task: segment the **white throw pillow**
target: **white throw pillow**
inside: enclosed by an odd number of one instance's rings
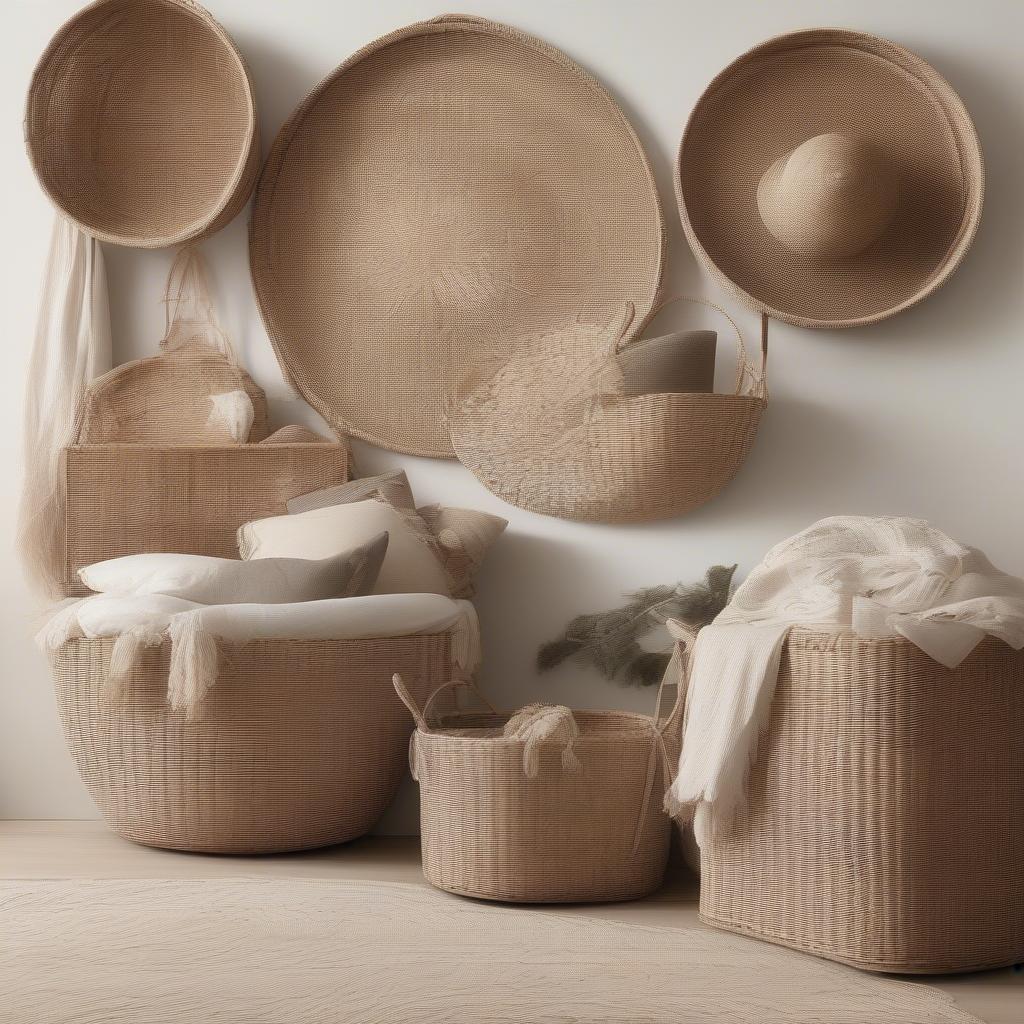
[[[257,562],[187,554],[154,553],[125,556],[94,564],[79,571],[80,579],[92,590],[105,594],[130,595],[160,594],[205,604],[266,603],[290,603],[369,594],[383,563],[388,546],[388,533],[378,530],[341,545],[324,558],[286,557],[267,558]]]
[[[430,593],[450,596],[451,588],[447,572],[435,553],[433,539],[423,527],[417,529],[410,521],[410,514],[404,514],[383,500],[371,499],[259,520],[245,524],[238,530],[238,546],[243,558],[256,560],[277,557],[324,558],[354,544],[360,543],[382,531],[387,531],[391,540],[372,594],[397,594]]]

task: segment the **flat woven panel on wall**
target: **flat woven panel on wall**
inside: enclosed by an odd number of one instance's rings
[[[258,126],[246,65],[223,28],[193,0],[99,0],[77,13],[56,33],[35,69],[27,101],[25,133],[29,155],[42,187],[59,210],[96,238],[118,244],[160,248],[207,235],[224,226],[240,211],[252,191],[259,168]]]
[[[243,522],[287,513],[286,501],[303,494],[347,481],[348,448],[341,444],[286,444],[189,447],[125,444],[71,446],[66,453],[67,531],[65,566],[65,593],[72,595],[89,593],[76,574],[80,568],[112,557],[145,552],[176,552],[238,558],[236,532]]]
[[[661,274],[663,223],[650,167],[630,124],[597,82],[558,50],[508,27],[466,16],[447,16],[393,32],[351,57],[301,105],[276,138],[257,188],[250,237],[252,274],[261,310],[276,352],[298,390],[336,429],[397,451],[444,458],[454,454],[442,416],[454,383],[483,357],[503,354],[521,334],[569,326],[579,317],[602,323],[632,302],[640,325],[650,313]]]

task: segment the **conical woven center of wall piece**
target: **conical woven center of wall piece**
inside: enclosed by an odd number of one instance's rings
[[[257,191],[251,228],[252,274],[263,317],[279,358],[299,391],[333,426],[386,448],[440,458],[454,455],[442,415],[455,383],[484,355],[506,355],[517,336],[569,326],[579,317],[603,323],[631,302],[641,325],[652,308],[662,264],[662,219],[649,166],[629,122],[596,81],[560,52],[536,39],[483,19],[452,15],[400,29],[352,56],[297,109],[274,143]]]

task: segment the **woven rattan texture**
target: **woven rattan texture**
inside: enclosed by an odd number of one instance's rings
[[[557,745],[541,750],[538,774],[533,779],[524,775],[522,740],[457,734],[459,729],[501,728],[508,716],[466,714],[444,718],[444,732],[416,731],[413,758],[421,790],[421,836],[424,875],[431,884],[451,892],[490,900],[539,903],[627,900],[645,895],[660,886],[668,857],[671,823],[661,810],[661,795],[666,785],[661,749],[649,717],[626,713],[574,711],[581,734],[574,747],[582,768],[575,773],[564,770]],[[678,756],[678,723],[665,731],[669,760]]]
[[[451,434],[458,457],[488,489],[511,504],[536,512],[574,520],[622,523],[670,518],[686,513],[714,497],[736,474],[752,447],[766,402],[762,371],[756,371],[741,354],[741,388],[756,375],[761,382],[748,393],[701,393],[625,396],[614,334],[581,324],[552,338],[540,335],[520,340],[518,351],[492,376],[469,385],[450,415]]]
[[[677,193],[684,229],[697,259],[724,285],[750,305],[774,318],[809,327],[842,327],[881,320],[919,301],[940,285],[959,263],[974,236],[980,216],[983,190],[982,158],[974,127],[959,97],[936,71],[914,54],[888,41],[852,32],[822,29],[778,37],[743,55],[713,80],[692,112],[681,143],[677,169]],[[899,181],[896,218],[882,236],[861,254],[831,260],[792,252],[767,231],[758,211],[757,191],[760,178],[775,161],[811,137],[836,131],[875,143],[895,167]]]
[[[114,641],[74,640],[52,655],[58,707],[68,746],[85,784],[111,829],[136,842],[175,849],[229,853],[260,853],[318,847],[347,841],[367,833],[389,804],[406,769],[410,720],[391,685],[392,672],[400,671],[423,700],[450,674],[449,638],[443,635],[348,641],[259,640],[223,651],[220,678],[205,700],[202,720],[189,722],[166,707],[169,647],[142,650],[126,704],[107,704],[100,695]]]
[[[73,446],[66,453],[67,510],[66,593],[73,596],[88,593],[76,574],[83,566],[122,555],[149,552],[176,552],[238,558],[236,532],[245,521],[287,513],[286,501],[299,495],[346,481],[348,449],[342,444],[279,444],[215,447],[124,445]]]
[[[451,16],[399,29],[351,57],[301,105],[274,141],[257,189],[249,238],[252,272],[259,305],[277,353],[299,391],[335,429],[398,451],[443,458],[453,454],[442,414],[453,387],[482,356],[506,354],[519,333],[567,326],[580,317],[605,322],[631,301],[641,324],[650,312],[661,275],[663,223],[651,171],[631,125],[600,85],[558,50],[508,27],[474,18]]]
[[[56,34],[36,67],[27,101],[25,131],[28,152],[42,186],[61,212],[101,240],[132,246],[161,247],[208,235],[227,224],[242,209],[254,186],[259,167],[258,129],[252,91],[245,65],[228,36],[203,8],[189,0],[100,0],[74,15]]]
[[[1024,769],[1024,655],[993,639],[987,640],[956,670],[945,670],[903,639],[871,640],[794,631],[786,644],[770,723],[753,770],[748,808],[702,852],[701,915],[710,923],[876,971],[930,973],[982,969],[1020,962],[1024,957]]]
[[[82,425],[78,440],[80,444],[140,443],[147,444],[229,444],[232,440],[228,427],[210,424],[211,395],[243,389],[252,401],[254,420],[247,441],[259,442],[269,435],[266,395],[242,367],[214,348],[197,339],[171,351],[120,365],[92,383],[87,391]]]

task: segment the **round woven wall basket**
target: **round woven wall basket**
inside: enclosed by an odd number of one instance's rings
[[[170,246],[211,234],[227,224],[242,209],[254,186],[259,164],[258,128],[251,85],[243,60],[220,25],[201,7],[190,0],[99,0],[72,17],[54,36],[35,69],[27,98],[25,134],[29,156],[41,185],[60,212],[96,238],[121,245],[148,248]]]
[[[642,323],[651,308],[661,275],[663,222],[649,164],[626,117],[598,83],[565,55],[534,37],[482,19],[452,15],[403,28],[358,51],[318,87],[295,112],[275,140],[258,184],[251,223],[250,252],[254,288],[274,348],[300,394],[336,429],[389,449],[437,458],[454,456],[443,415],[454,386],[464,373],[523,334],[569,326],[581,315],[600,322],[631,301]]]
[[[204,700],[202,717],[193,722],[166,707],[170,646],[141,650],[123,702],[108,702],[103,695],[114,640],[73,639],[51,655],[58,708],[68,746],[83,781],[110,828],[124,837],[146,845],[192,851],[249,854],[305,849],[345,842],[367,833],[389,805],[407,768],[407,744],[411,723],[392,686],[391,673],[400,670],[421,699],[426,699],[451,674],[450,639],[446,634],[367,640],[256,640],[224,652],[219,679]]]
[[[519,340],[512,359],[467,381],[450,414],[450,431],[458,457],[490,491],[516,507],[571,520],[616,523],[651,521],[683,515],[713,498],[732,480],[751,450],[767,400],[765,374],[766,342],[763,338],[760,369],[749,360],[738,329],[740,352],[735,392],[626,395],[616,355],[629,337],[622,323],[608,328],[582,324],[551,337],[541,335]]]
[[[814,29],[776,37],[743,54],[714,78],[694,107],[679,147],[675,188],[685,233],[696,258],[720,284],[757,311],[804,328],[843,328],[877,322],[909,308],[939,288],[958,267],[978,230],[984,191],[983,159],[976,131],[962,100],[936,70],[915,54],[887,40],[857,32],[835,29]]]

